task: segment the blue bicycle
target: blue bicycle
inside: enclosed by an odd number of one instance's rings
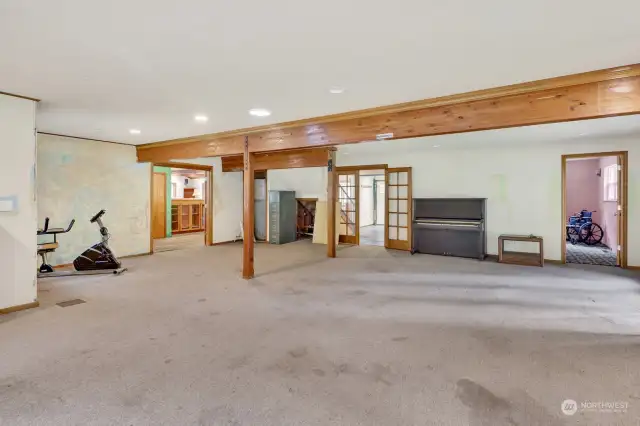
[[[567,240],[574,244],[578,242],[583,242],[589,245],[594,245],[601,242],[604,233],[600,225],[592,221],[592,214],[596,211],[590,211],[582,209],[580,213],[576,213],[569,218],[569,222],[566,227]]]

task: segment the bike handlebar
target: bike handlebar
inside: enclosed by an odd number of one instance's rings
[[[97,214],[93,216],[90,220],[91,223],[94,223],[106,213],[107,212],[103,209],[97,213]]]
[[[52,235],[64,233],[68,233],[71,230],[75,223],[75,219],[72,219],[67,228],[66,229],[62,228],[50,228],[49,230],[49,217],[45,218],[45,225],[43,229],[37,231],[37,235]]]

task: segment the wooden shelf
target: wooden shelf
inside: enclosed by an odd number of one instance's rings
[[[172,232],[175,233],[204,231],[205,227],[204,218],[204,200],[196,199],[174,199],[172,202]]]
[[[543,243],[543,238],[531,235],[500,235],[498,239],[498,262],[502,263],[515,264],[527,266],[544,266]],[[509,251],[504,251],[504,245],[505,241],[524,242],[528,242],[537,243],[540,251],[536,253]]]

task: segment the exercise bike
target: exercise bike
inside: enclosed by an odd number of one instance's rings
[[[121,264],[107,244],[110,237],[108,230],[104,225],[101,218],[107,212],[103,209],[90,219],[90,223],[97,223],[99,227],[101,236],[101,241],[86,250],[75,259],[73,263],[75,270],[61,271],[54,271],[53,267],[47,263],[47,254],[55,251],[59,246],[57,239],[58,234],[68,233],[74,227],[75,219],[72,219],[67,228],[49,228],[49,217],[45,218],[44,228],[37,230],[37,236],[48,235],[53,235],[53,242],[38,244],[37,254],[42,257],[42,263],[39,268],[38,274],[38,278],[57,277],[63,276],[80,275],[111,274],[118,275],[126,271],[126,268],[122,268]]]

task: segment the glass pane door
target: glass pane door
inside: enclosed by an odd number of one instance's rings
[[[358,172],[338,172],[338,198],[340,205],[339,242],[351,244],[358,244],[358,220],[357,207],[359,180]]]
[[[404,250],[411,250],[412,193],[411,182],[411,168],[389,168],[386,173],[387,220],[386,223],[386,248]]]

